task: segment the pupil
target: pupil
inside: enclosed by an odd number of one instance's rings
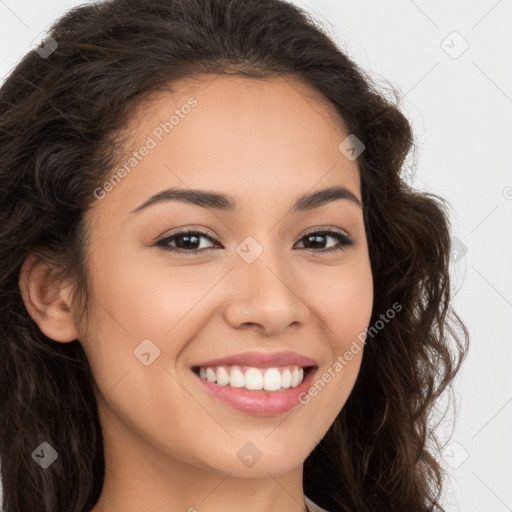
[[[197,245],[198,239],[199,238],[195,235],[182,235],[176,239],[176,245],[180,248],[190,248],[190,246],[186,244],[192,239],[193,241],[192,243],[194,246]],[[181,240],[185,240],[185,243],[180,243],[179,241]]]
[[[325,237],[322,235],[308,235],[308,240],[313,242],[314,245],[315,243],[315,242],[321,245],[322,243],[322,239]]]

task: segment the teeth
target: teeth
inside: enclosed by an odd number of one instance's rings
[[[291,375],[291,387],[296,387],[303,379],[303,369],[301,368],[295,367]]]
[[[280,389],[282,386],[282,380],[280,372],[277,368],[271,368],[266,371],[263,379],[264,383],[263,386],[265,390],[270,391],[274,391]]]
[[[281,384],[283,388],[290,388],[291,386],[291,373],[289,369],[285,369],[282,374],[282,377]]]
[[[211,368],[207,368],[206,373],[206,379],[210,382],[216,382],[217,376],[216,378],[216,373]],[[293,374],[292,376],[292,382],[293,380]]]
[[[245,387],[250,390],[261,390],[263,387],[263,376],[260,370],[253,368],[248,368],[245,373]]]
[[[232,369],[230,375],[230,380],[229,384],[233,387],[240,388],[245,386],[245,378],[243,373],[238,369]]]
[[[218,385],[224,386],[228,385],[230,381],[230,377],[226,370],[222,367],[217,368],[216,377],[216,381]]]
[[[277,367],[262,369],[251,367],[244,367],[243,369],[238,366],[226,367],[218,366],[220,367],[206,368],[201,367],[199,370],[199,376],[203,379],[221,386],[228,386],[253,390],[277,391],[295,387],[302,383],[304,376],[304,369],[297,366],[293,366],[277,368]]]

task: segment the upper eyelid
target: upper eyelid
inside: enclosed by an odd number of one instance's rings
[[[338,233],[341,233],[345,235],[350,238],[353,238],[345,229],[332,226],[319,226],[321,227],[317,227],[311,228],[305,231],[302,235],[302,237],[306,236],[309,234],[320,232],[331,231]]]

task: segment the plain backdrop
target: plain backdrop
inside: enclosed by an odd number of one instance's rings
[[[391,1],[295,0],[295,4],[305,7],[326,29],[334,40],[385,89],[391,85],[400,92],[404,112],[412,123],[417,143],[415,187],[438,194],[449,200],[456,249],[453,253],[454,309],[462,315],[470,331],[471,345],[468,357],[455,383],[457,410],[441,429],[441,439],[447,439],[455,422],[451,439],[444,449],[446,468],[450,476],[446,486],[445,505],[448,512],[503,512],[512,510],[512,443],[510,435],[512,423],[511,337],[512,301],[512,176],[510,151],[512,147],[512,2],[508,0],[457,1],[395,0]],[[0,76],[2,80],[52,21],[80,2],[71,0],[0,0]]]

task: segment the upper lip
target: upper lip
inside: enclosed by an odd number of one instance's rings
[[[235,354],[224,357],[206,361],[193,365],[197,367],[230,366],[235,365],[262,368],[268,368],[278,366],[298,366],[303,367],[316,366],[316,361],[311,358],[294,352],[288,351],[275,352],[271,353],[266,353],[253,351]]]

